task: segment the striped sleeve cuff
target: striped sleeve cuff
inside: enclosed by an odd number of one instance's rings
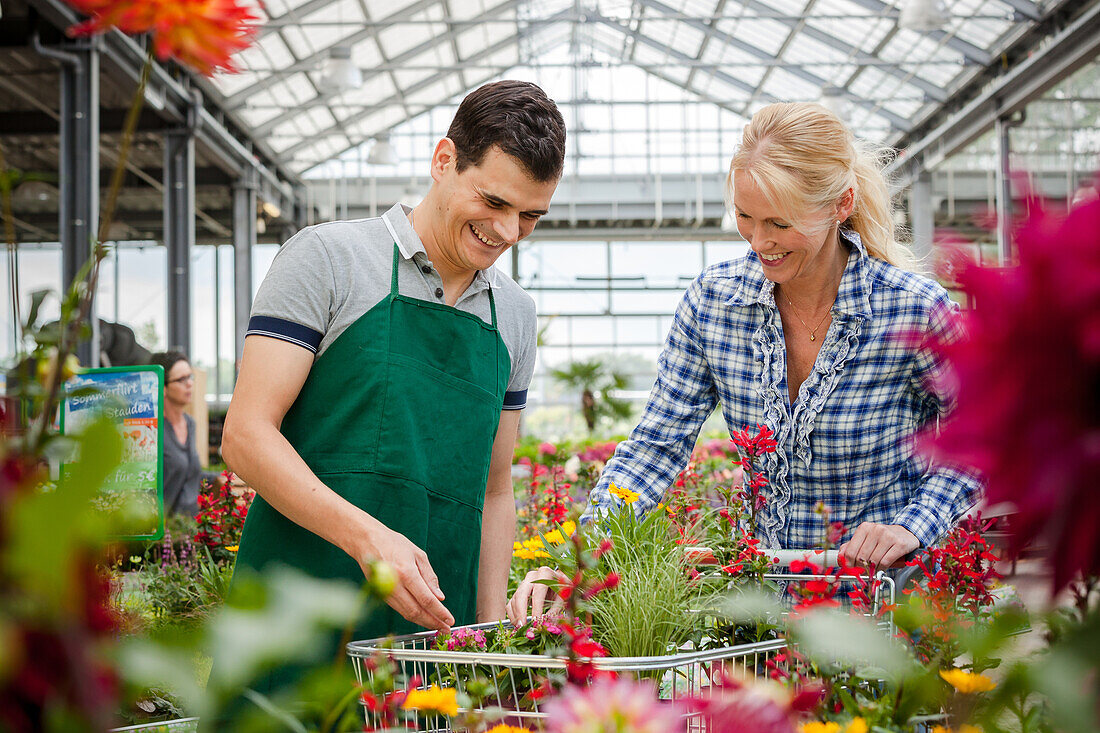
[[[504,399],[503,410],[520,410],[526,407],[528,389],[515,391],[506,391]]]
[[[892,523],[902,526],[914,535],[923,547],[931,547],[945,534],[951,525],[949,516],[943,516],[927,506],[916,503],[912,503],[903,508],[894,519]]]
[[[246,336],[251,335],[265,336],[282,340],[298,345],[316,354],[324,334],[303,325],[279,318],[267,316],[252,316],[249,321]]]

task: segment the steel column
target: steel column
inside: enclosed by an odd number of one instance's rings
[[[195,238],[195,154],[194,131],[189,129],[171,131],[165,135],[164,235],[167,252],[167,294],[168,328],[167,341],[169,348],[178,349],[191,358],[191,312],[190,257]]]
[[[244,341],[251,309],[253,284],[252,279],[252,252],[257,239],[257,185],[252,171],[247,171],[234,185],[233,194],[234,297],[235,335],[235,358],[238,366],[243,355]]]
[[[1007,265],[1011,262],[1014,250],[1012,241],[1013,227],[1011,148],[1010,130],[1022,124],[1025,118],[1023,110],[1015,117],[1000,117],[996,120],[995,127],[998,163],[996,171],[996,202],[998,258],[1000,266]]]
[[[916,176],[911,188],[909,197],[912,240],[912,249],[923,269],[930,270],[934,236],[934,213],[932,203],[932,175],[930,171],[921,170]]]
[[[91,257],[93,242],[98,233],[99,191],[99,59],[97,43],[86,41],[66,46],[63,52],[39,48],[46,55],[61,60],[59,159],[60,198],[59,203],[59,228],[62,251],[62,288],[68,288]],[[99,365],[98,320],[94,300],[88,317],[94,327],[91,341],[83,341],[76,346],[76,354],[82,364],[94,367]]]

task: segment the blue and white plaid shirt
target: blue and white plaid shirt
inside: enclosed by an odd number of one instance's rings
[[[658,375],[641,420],[629,439],[620,444],[590,496],[588,514],[613,507],[620,501],[609,493],[610,482],[641,494],[634,508],[641,514],[655,507],[689,459],[701,426],[719,402],[727,425],[734,429],[766,423],[775,433],[778,450],[765,456],[762,467],[769,480],[768,504],[757,524],[767,547],[808,549],[822,542],[825,527],[813,507],[822,501],[848,530],[845,539],[864,521],[902,525],[926,546],[935,542],[979,499],[979,480],[957,467],[933,465],[913,452],[912,435],[947,411],[952,401],[942,386],[943,363],[919,342],[924,334],[952,339],[960,337],[956,306],[937,283],[869,256],[856,233],[843,232],[851,251],[832,312],[832,320],[811,375],[803,382],[794,405],[789,404],[785,345],[772,283],[766,279],[756,253],[709,267],[691,284],[679,305],[658,366]]]

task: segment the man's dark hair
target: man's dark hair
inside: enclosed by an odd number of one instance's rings
[[[555,103],[536,84],[514,80],[504,80],[484,85],[467,95],[459,106],[447,134],[456,146],[458,172],[481,163],[487,151],[494,146],[519,161],[535,181],[546,182],[560,178],[564,163],[566,132],[563,118]]]

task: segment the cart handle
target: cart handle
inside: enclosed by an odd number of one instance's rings
[[[834,549],[827,550],[813,549],[782,549],[758,548],[768,559],[770,564],[775,567],[789,567],[792,562],[806,560],[825,567],[835,567],[840,565],[838,551]],[[685,547],[685,554],[697,564],[715,564],[716,560],[711,549],[704,546]]]

